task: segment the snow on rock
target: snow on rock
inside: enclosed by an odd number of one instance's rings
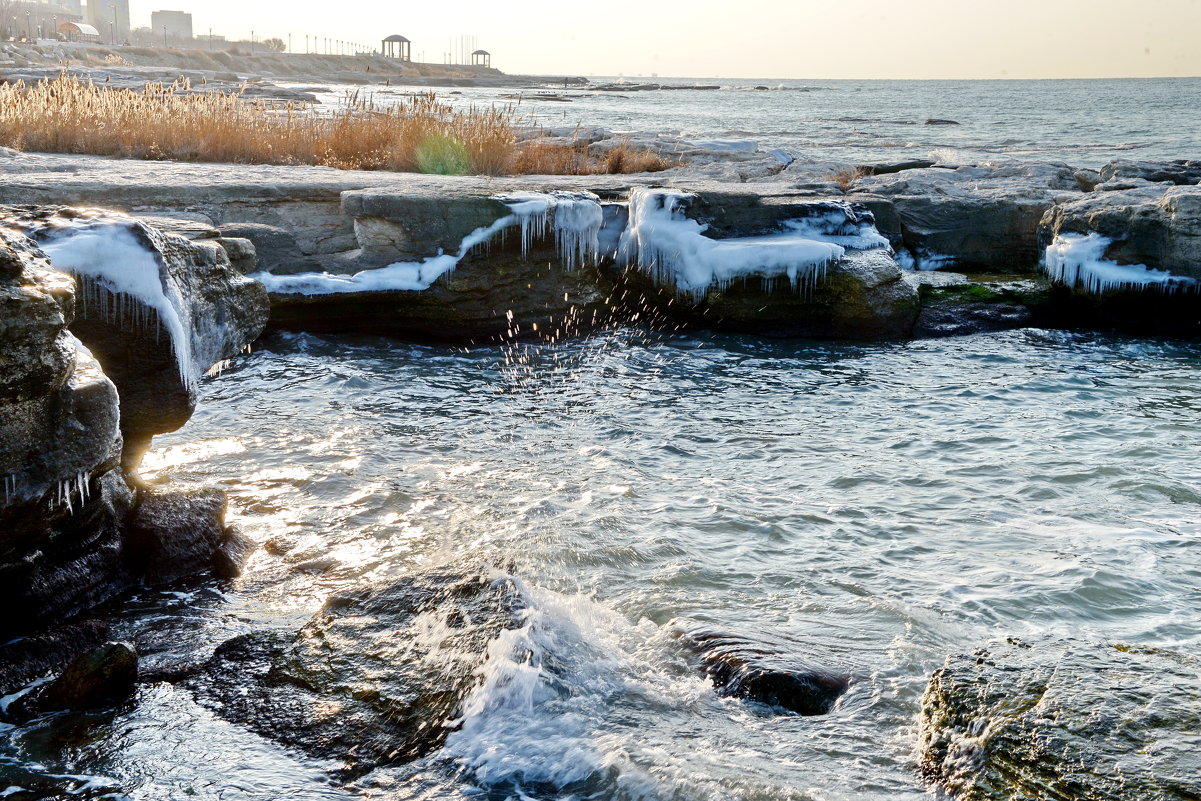
[[[164,266],[124,223],[110,220],[85,220],[59,228],[41,244],[56,269],[74,276],[79,286],[79,295],[85,313],[99,312],[109,324],[119,327],[131,321],[139,333],[143,334],[160,326],[169,335],[182,381],[192,386],[199,379],[199,371],[193,363],[191,335],[204,336],[192,328],[188,308],[173,283],[166,276]]]
[[[1145,265],[1122,265],[1104,258],[1113,240],[1098,233],[1093,232],[1086,235],[1067,233],[1059,234],[1046,250],[1043,266],[1044,271],[1057,282],[1095,294],[1118,290],[1137,290],[1156,289],[1168,294],[1181,288],[1196,286],[1197,281],[1191,278],[1175,276],[1169,272],[1150,268]]]
[[[522,258],[527,258],[534,243],[554,234],[564,269],[571,271],[585,263],[597,261],[600,252],[599,237],[605,217],[597,195],[586,192],[520,192],[496,196],[511,212],[488,226],[476,229],[462,240],[456,253],[431,256],[419,262],[398,262],[381,268],[365,270],[351,275],[341,275],[322,272],[282,276],[264,272],[251,276],[264,284],[272,293],[313,295],[383,291],[420,291],[428,289],[439,278],[451,272],[475,249],[485,246],[510,228],[521,228]]]
[[[698,300],[711,288],[724,288],[734,281],[752,276],[767,278],[787,277],[796,289],[810,289],[825,276],[827,267],[843,257],[847,248],[833,240],[844,238],[860,243],[871,239],[870,235],[858,230],[848,237],[827,234],[821,219],[792,221],[783,232],[762,236],[716,239],[705,236],[706,226],[685,216],[685,204],[695,195],[675,190],[638,188],[631,193],[628,227],[621,238],[620,257],[625,263],[635,265],[661,284],[674,285],[681,294],[687,294]]]

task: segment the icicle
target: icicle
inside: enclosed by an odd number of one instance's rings
[[[1121,265],[1104,257],[1113,240],[1093,231],[1087,235],[1073,234],[1060,234],[1046,250],[1042,268],[1054,281],[1095,294],[1119,290],[1156,290],[1170,295],[1180,289],[1197,287],[1197,281],[1192,278],[1174,275],[1169,272],[1150,268],[1145,265]]]
[[[624,263],[636,266],[660,284],[670,286],[698,301],[712,288],[725,289],[734,281],[754,276],[766,279],[787,277],[794,291],[809,291],[824,279],[828,266],[844,257],[845,247],[823,237],[814,224],[804,220],[788,224],[792,230],[767,236],[715,239],[705,236],[706,226],[688,218],[684,212],[685,204],[694,195],[674,190],[638,188],[631,193],[629,223],[621,239],[618,254]],[[857,229],[851,236],[859,243],[880,244],[875,238]]]
[[[169,337],[181,379],[189,387],[194,385],[198,377],[192,361],[192,342],[185,325],[186,309],[176,290],[165,281],[157,255],[143,245],[125,222],[87,220],[56,230],[42,245],[55,268],[76,278],[88,313],[98,313],[109,325],[143,335],[153,332],[158,343],[164,330]]]

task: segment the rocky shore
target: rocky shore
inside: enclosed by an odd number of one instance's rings
[[[267,328],[336,333],[369,332],[437,342],[557,341],[615,322],[747,332],[764,336],[894,340],[1037,326],[1201,335],[1201,162],[1114,162],[1097,172],[1056,164],[839,164],[807,162],[784,154],[696,148],[686,166],[655,175],[511,178],[445,177],[312,168],[182,164],[6,152],[0,159],[0,459],[0,600],[12,613],[1,624],[0,697],[35,689],[23,703],[0,710],[11,719],[72,705],[106,703],[130,685],[130,653],[88,616],[96,606],[135,586],[168,582],[199,573],[234,576],[252,545],[224,523],[225,497],[206,488],[145,487],[136,472],[153,436],[183,427],[195,409],[197,382],[209,369],[237,356]],[[472,664],[424,674],[402,653],[391,672],[364,677],[327,658],[327,641],[391,635],[434,613],[479,659],[497,633],[518,627],[522,601],[508,579],[466,568],[462,574],[421,576],[372,593],[334,599],[296,636],[252,635],[227,642],[207,661],[158,678],[185,686],[221,714],[314,755],[340,761],[346,777],[433,751],[447,732],[422,733],[422,715],[450,719],[471,688]],[[1009,798],[998,786],[1055,787],[1055,798],[1184,798],[1178,788],[1140,779],[1134,796],[1082,775],[1016,776],[1006,747],[964,743],[1010,692],[988,678],[986,696],[974,676],[994,661],[953,661],[932,679],[924,713],[925,775],[956,798]],[[850,675],[804,666],[779,649],[732,634],[685,627],[679,637],[723,693],[806,714],[826,714],[854,679]],[[1038,742],[1046,722],[1025,716],[1004,719],[1017,746]],[[1061,748],[1066,765],[1095,753],[1087,731],[1073,729]],[[314,709],[335,697],[348,714],[337,718],[315,716]],[[1127,658],[1094,648],[1071,651],[1082,660]],[[65,671],[53,685],[29,684]],[[591,146],[613,146],[603,134]]]

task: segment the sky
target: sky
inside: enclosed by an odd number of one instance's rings
[[[1201,75],[1201,0],[736,0],[594,0],[574,3],[561,0],[417,0],[344,0],[316,2],[305,0],[130,0],[134,26],[149,24],[150,11],[167,8],[192,12],[197,35],[212,31],[231,38],[279,36],[303,52],[305,35],[371,43],[397,32],[412,40],[414,59],[441,63],[453,37],[468,36],[493,54],[493,66],[514,74],[662,76],[783,79],[1184,77]]]

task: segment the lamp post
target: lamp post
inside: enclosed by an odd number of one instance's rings
[[[290,32],[288,35],[288,46],[287,50],[288,54],[292,54],[292,35]]]
[[[254,55],[255,51],[255,33],[252,29],[251,34],[251,55]]]

